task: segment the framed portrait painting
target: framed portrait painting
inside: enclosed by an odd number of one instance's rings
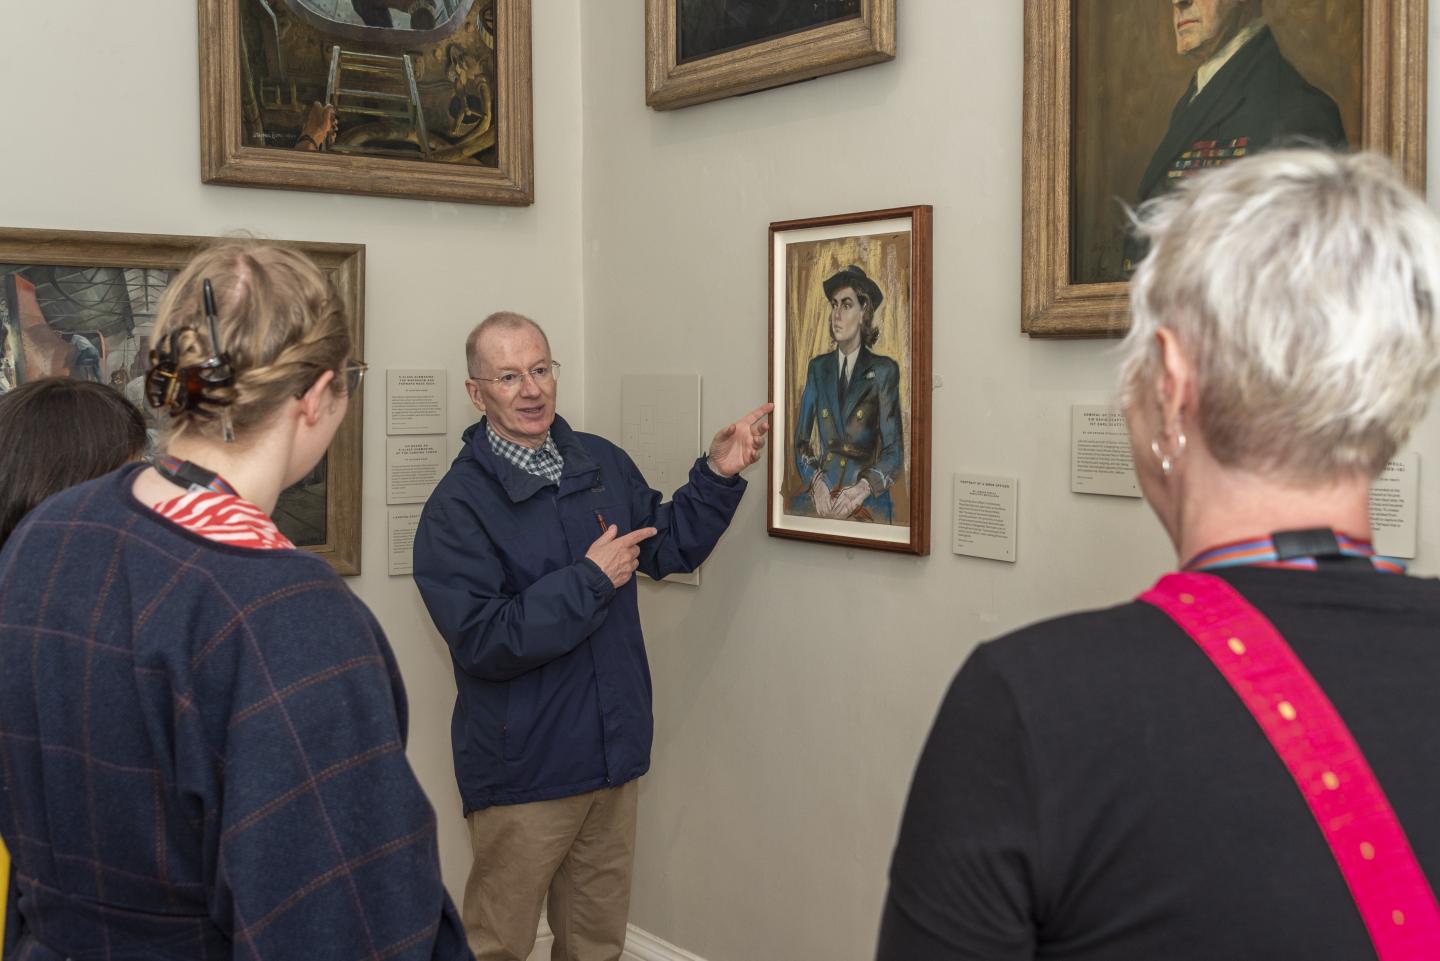
[[[533,202],[530,0],[199,0],[202,170],[204,182],[490,204],[525,205]]]
[[[647,105],[662,111],[743,94],[890,60],[895,57],[895,0],[646,0]]]
[[[1426,16],[1425,0],[1185,0],[1025,0],[1024,176],[1022,286],[1022,329],[1033,336],[1119,336],[1127,328],[1127,279],[1144,252],[1129,229],[1129,211],[1200,172],[1274,147],[1312,145],[1383,152],[1417,190],[1424,187]]]
[[[195,253],[219,239],[204,237],[0,228],[0,394],[35,379],[59,376],[106,383],[142,410],[152,451],[164,427],[163,414],[144,402],[143,382],[149,363],[155,313],[171,280]],[[360,573],[362,404],[352,403],[325,457],[310,473],[281,494],[273,516],[279,528],[296,545],[325,557],[337,572],[348,575]],[[301,242],[288,245],[307,253],[329,275],[345,305],[356,357],[363,357],[364,246]]]
[[[770,396],[774,404],[768,497],[768,530],[771,535],[924,555],[929,553],[932,210],[928,205],[775,223],[770,226]]]

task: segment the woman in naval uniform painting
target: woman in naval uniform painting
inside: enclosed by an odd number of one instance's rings
[[[822,283],[830,308],[829,325],[835,349],[813,358],[809,363],[794,438],[794,464],[806,489],[791,500],[790,512],[826,518],[893,524],[893,507],[890,491],[904,462],[899,385],[900,367],[894,359],[871,352],[880,334],[875,315],[885,299],[880,287],[858,266],[851,264]]]

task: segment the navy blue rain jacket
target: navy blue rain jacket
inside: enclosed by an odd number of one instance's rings
[[[464,446],[424,508],[414,544],[414,578],[432,618],[451,650],[458,692],[451,725],[455,767],[465,813],[493,805],[553,799],[625,783],[647,772],[652,738],[651,685],[633,579],[618,591],[585,553],[610,523],[622,534],[652,525],[659,533],[641,544],[640,570],[654,578],[692,570],[705,560],[732,518],[746,486],[742,478],[719,478],[699,459],[669,504],[650,488],[626,453],[601,437],[576,432],[557,416],[550,432],[565,462],[558,487],[509,463],[490,449],[483,420],[465,430]]]

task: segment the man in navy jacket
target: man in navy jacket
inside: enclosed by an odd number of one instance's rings
[[[548,894],[554,961],[615,961],[623,951],[634,849],[636,780],[648,770],[652,736],[651,687],[632,574],[638,569],[653,577],[692,570],[704,561],[730,522],[746,484],[737,474],[757,460],[768,428],[768,404],[720,431],[670,503],[662,503],[624,451],[600,437],[575,432],[555,413],[556,369],[546,336],[532,320],[501,312],[485,319],[467,338],[468,394],[484,417],[465,431],[463,448],[423,510],[414,548],[414,578],[435,624],[451,649],[459,695],[452,720],[452,747],[474,858],[464,898],[463,918],[477,961],[524,961],[533,946],[542,903]]]

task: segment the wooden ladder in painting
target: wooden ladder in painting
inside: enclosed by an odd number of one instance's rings
[[[326,97],[328,103],[334,106],[338,115],[347,114],[384,120],[402,120],[411,126],[420,152],[424,159],[430,160],[429,136],[425,128],[413,63],[409,54],[387,55],[344,50],[337,44],[331,50]],[[386,153],[399,156],[412,156],[406,151],[365,148],[367,154]]]

